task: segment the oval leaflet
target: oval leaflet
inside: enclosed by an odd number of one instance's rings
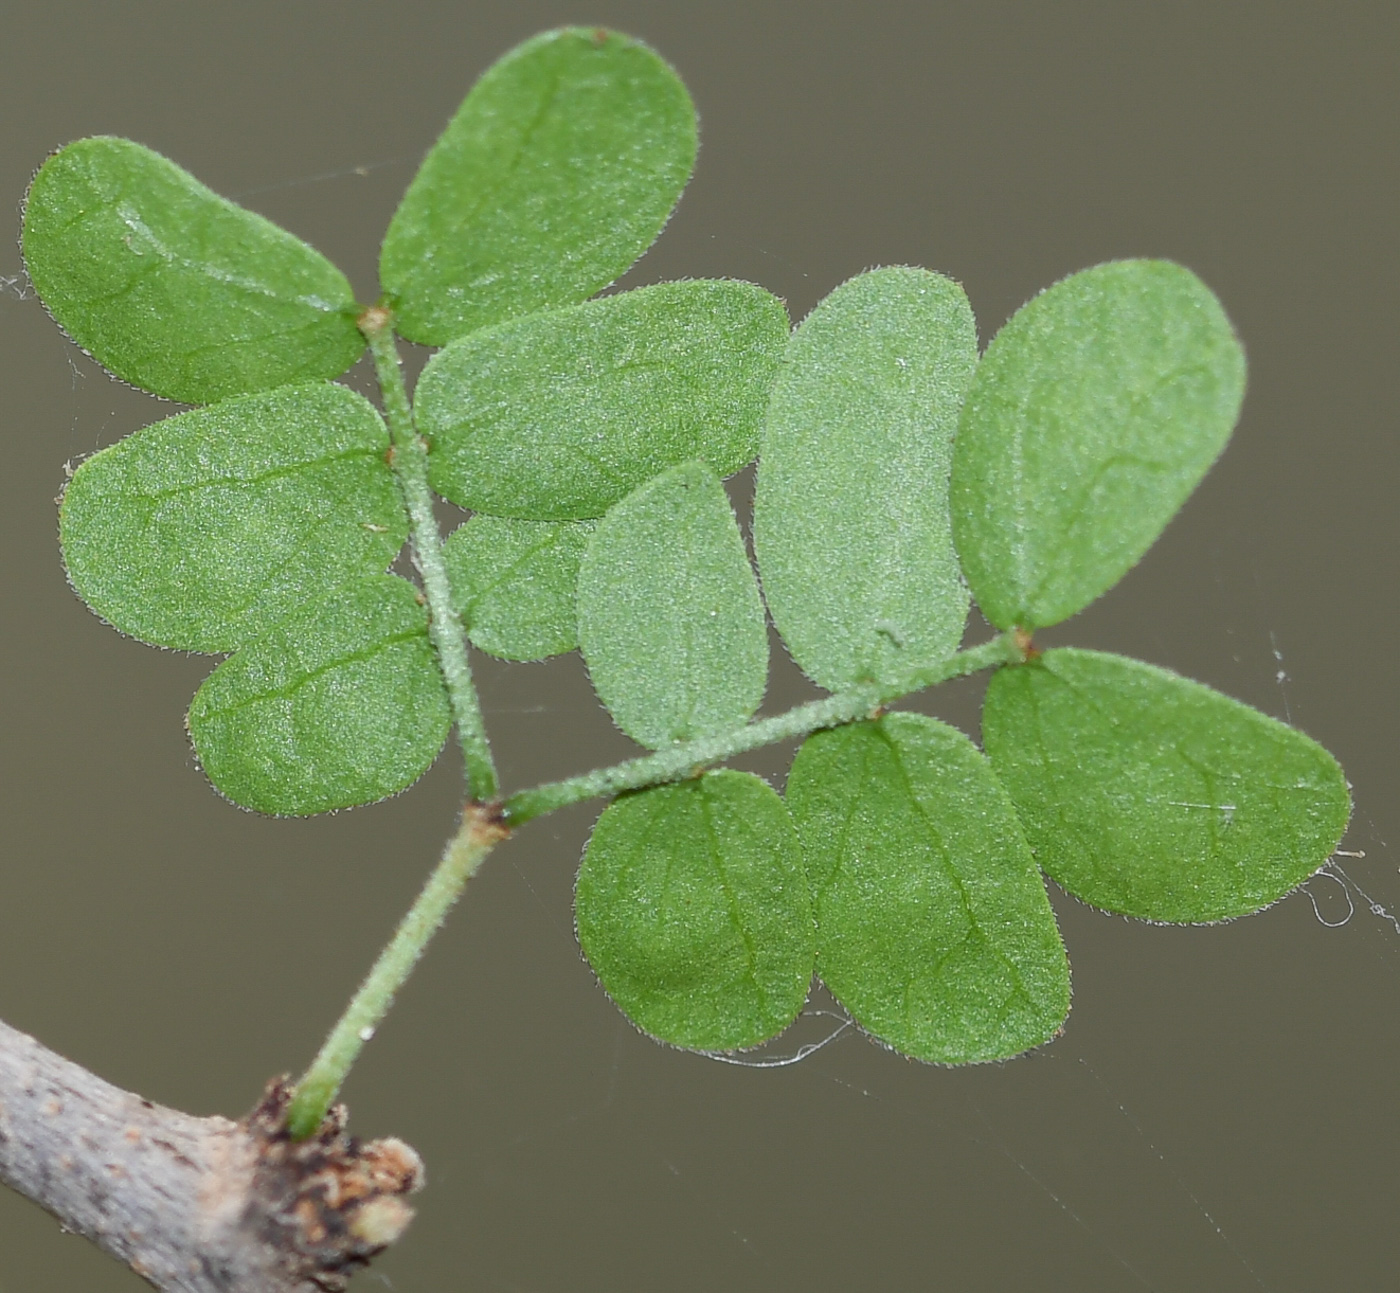
[[[415,415],[432,444],[431,485],[459,506],[499,516],[554,520],[596,518],[634,489],[670,466],[696,458],[724,477],[750,462],[758,451],[758,427],[787,337],[787,315],[780,300],[750,283],[696,280],[643,288],[540,314],[471,335],[445,348],[428,363],[415,394]]]
[[[390,437],[378,413],[362,396],[335,384],[317,383],[233,398],[153,423],[82,462],[64,491],[60,510],[60,539],[72,587],[96,612],[124,633],[157,645],[199,652],[226,652],[255,637],[326,588],[386,570],[406,538],[408,523],[400,493],[384,457]]]
[[[582,301],[619,276],[658,235],[693,168],[697,143],[694,107],[679,77],[657,54],[635,39],[598,29],[568,28],[537,35],[497,61],[478,81],[424,161],[393,217],[382,247],[380,272],[404,337],[437,346],[481,328],[536,311]]]
[[[1047,651],[1031,664],[999,670],[989,685],[983,712],[984,741],[993,766],[1015,802],[1041,867],[1070,893],[1099,908],[1156,921],[1207,922],[1248,914],[1280,898],[1323,865],[1339,842],[1350,815],[1350,795],[1343,775],[1332,755],[1300,732],[1198,683],[1139,661],[1105,653],[1067,648]]]
[[[428,637],[427,613],[414,586],[397,576],[385,575],[351,582],[308,603],[221,663],[200,687],[190,707],[187,724],[198,756],[213,785],[237,804],[265,813],[304,816],[379,800],[411,786],[438,757],[450,727],[447,695]]]
[[[920,714],[894,713],[880,719],[816,733],[805,741],[791,769],[785,796],[803,844],[818,926],[818,975],[864,1028],[904,1054],[928,1061],[957,1064],[1007,1058],[1048,1040],[1059,1031],[1070,1005],[1068,963],[1048,898],[1010,800],[983,756],[961,732]]]
[[[685,463],[664,473],[613,507],[591,536],[578,575],[579,642],[595,688],[620,728],[640,743],[654,748],[741,727],[762,701],[768,669],[768,643],[762,603],[738,526],[721,482],[701,463]]]
[[[636,1025],[664,1042],[699,1050],[731,1050],[757,1045],[783,1030],[803,1008],[812,974],[813,942],[812,916],[795,833],[781,797],[754,775],[724,768],[683,783],[652,788],[619,798],[604,811],[592,833],[576,883],[576,918],[580,944],[608,994]]]
[[[1167,261],[1129,260],[1104,264],[1070,276],[1033,298],[998,332],[982,359],[962,413],[954,452],[951,496],[955,539],[964,572],[983,615],[999,628],[1052,626],[1077,612],[1115,584],[1145,553],[1223,449],[1238,416],[1244,389],[1244,355],[1216,296],[1191,271]]]
[[[322,254],[271,222],[221,197],[162,155],[124,138],[97,137],[76,141],[51,156],[35,177],[26,200],[22,238],[26,267],[43,302],[71,338],[120,378],[157,395],[190,403],[204,403],[289,383],[335,377],[350,367],[365,348],[355,320],[359,311],[347,279]]]
[[[977,362],[976,329],[966,296],[955,282],[926,270],[901,267],[871,271],[843,284],[825,298],[793,333],[766,414],[754,505],[754,539],[768,605],[793,658],[814,681],[832,692],[863,681],[891,682],[954,653],[961,638],[969,604],[953,546],[948,491],[953,438],[962,401]]]

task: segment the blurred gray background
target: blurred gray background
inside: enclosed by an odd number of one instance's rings
[[[371,298],[378,238],[418,160],[481,69],[528,34],[564,22],[608,23],[646,38],[679,68],[703,116],[700,167],[668,231],[627,282],[715,274],[754,279],[787,298],[795,320],[846,277],[874,264],[923,263],[965,283],[986,339],[1027,296],[1069,272],[1115,256],[1162,255],[1187,263],[1217,290],[1248,347],[1251,387],[1236,440],[1162,540],[1118,589],[1045,640],[1125,651],[1193,676],[1301,726],[1337,753],[1355,786],[1357,810],[1341,867],[1261,915],[1220,928],[1158,928],[1097,914],[1052,891],[1074,966],[1075,1008],[1061,1041],[1012,1063],[952,1072],[906,1062],[848,1030],[799,1064],[757,1071],[663,1049],[635,1033],[598,990],[572,938],[571,880],[596,807],[537,822],[494,856],[348,1084],[355,1129],[404,1136],[426,1154],[431,1184],[409,1239],[356,1287],[520,1293],[809,1289],[1362,1290],[1392,1286],[1397,1195],[1400,926],[1367,905],[1400,910],[1396,741],[1397,212],[1400,10],[1392,3],[680,3],[518,1],[513,6],[308,0],[297,3],[60,3],[5,5],[0,90],[0,200],[14,229],[28,177],[52,147],[92,132],[133,136],[317,245]],[[210,662],[122,641],[71,597],[58,560],[54,502],[65,464],[172,410],[110,380],[64,341],[24,285],[10,239],[0,249],[2,615],[0,705],[0,1016],[126,1087],[193,1112],[243,1112],[269,1075],[304,1065],[453,827],[458,770],[451,756],[399,800],[322,820],[268,821],[237,811],[209,791],[188,750],[181,715]],[[480,664],[484,703],[512,789],[629,754],[570,657],[549,667]],[[17,1196],[0,1196],[0,1292],[144,1288]],[[975,734],[980,685],[970,680],[920,702]],[[767,703],[781,709],[809,693],[784,660]],[[817,1015],[774,1048],[781,1056],[831,1030]],[[790,750],[745,761],[781,783]]]

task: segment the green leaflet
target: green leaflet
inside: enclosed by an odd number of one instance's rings
[[[767,678],[767,636],[761,600],[738,527],[721,482],[700,463],[686,463],[665,472],[611,509],[592,535],[580,568],[578,584],[579,640],[594,687],[620,728],[639,743],[655,748],[736,728],[746,723],[761,702]]]
[[[416,389],[415,410],[420,428],[431,440],[430,479],[436,491],[461,506],[496,515],[555,520],[596,517],[637,486],[676,463],[698,458],[721,476],[736,472],[758,453],[758,425],[788,332],[783,303],[759,287],[742,282],[701,280],[660,284],[519,320],[461,339],[430,360]]]
[[[1350,797],[1343,773],[1329,753],[1305,735],[1210,688],[1138,661],[1092,651],[1056,649],[1023,666],[1000,670],[989,685],[983,716],[984,742],[995,769],[1015,801],[1040,864],[1062,887],[1096,907],[1157,921],[1206,922],[1247,914],[1279,898],[1327,862],[1350,818]]]
[[[1130,260],[1105,264],[1070,276],[1033,299],[1008,322],[988,347],[966,401],[954,452],[952,495],[955,537],[964,572],[982,612],[996,627],[1043,627],[1063,621],[1107,590],[1143,555],[1221,452],[1238,416],[1246,378],[1243,354],[1217,298],[1191,272],[1167,261]]]
[[[590,839],[576,885],[576,920],[580,944],[608,994],[638,1027],[665,1042],[700,1050],[729,1050],[756,1045],[780,1032],[797,1016],[805,1001],[814,967],[812,914],[793,825],[779,795],[754,775],[724,768],[683,783],[652,788],[619,798],[604,811]]]
[[[582,301],[620,275],[658,235],[693,169],[697,142],[694,107],[679,77],[653,51],[633,39],[598,29],[569,28],[537,35],[500,59],[476,84],[415,176],[385,235],[380,274],[404,337],[436,346],[480,328],[541,309]]]
[[[428,637],[427,614],[413,585],[395,576],[381,575],[343,585],[299,609],[217,667],[196,693],[188,718],[189,731],[205,771],[218,790],[239,805],[265,813],[305,815],[372,802],[407,788],[434,762],[446,738],[450,721],[447,698]]]
[[[1068,964],[1051,909],[1010,801],[981,754],[963,734],[923,715],[895,713],[878,720],[817,733],[805,741],[792,767],[785,796],[800,834],[817,912],[819,976],[865,1029],[902,1052],[922,1060],[954,1064],[1007,1058],[1056,1035],[1070,1007]]]
[[[163,156],[126,139],[99,137],[76,141],[51,156],[36,175],[26,200],[22,238],[26,266],[42,301],[71,338],[120,378],[155,394],[190,403],[203,403],[288,383],[336,376],[351,366],[365,347],[356,325],[358,309],[348,281],[327,259],[284,229],[218,196]]]
[[[379,415],[363,397],[337,385],[318,383],[240,397],[158,421],[83,462],[66,488],[60,509],[60,534],[70,580],[81,597],[116,628],[144,641],[189,651],[224,652],[250,640],[315,594],[357,576],[383,572],[405,541],[408,520],[385,456],[390,440]]]
[[[831,292],[794,333],[765,419],[754,509],[754,537],[768,606],[793,658],[815,682],[833,692],[860,681],[895,682],[912,668],[952,655],[961,640],[969,603],[953,547],[948,496],[952,443],[962,402],[977,362],[976,327],[963,290],[949,279],[921,269],[892,268],[865,273]]]
[[[519,661],[540,660],[578,647],[576,595],[579,565],[596,522],[542,522],[477,515],[456,529],[443,546],[455,603],[473,645],[492,655]]]

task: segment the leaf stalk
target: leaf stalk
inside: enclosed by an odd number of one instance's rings
[[[473,803],[465,808],[459,831],[448,844],[437,867],[298,1084],[288,1109],[287,1126],[293,1137],[300,1139],[313,1134],[324,1120],[349,1071],[393,1003],[396,994],[412,972],[427,945],[486,856],[511,833],[495,807]]]
[[[421,577],[429,612],[429,631],[444,678],[464,760],[468,799],[489,803],[499,797],[499,782],[468,660],[463,623],[454,606],[428,479],[428,448],[415,423],[402,372],[391,312],[381,305],[367,308],[357,321],[373,357],[392,443],[391,465],[400,486],[410,521],[413,559]]]
[[[532,819],[578,802],[682,779],[710,765],[760,747],[866,718],[890,703],[935,684],[993,666],[1025,662],[1028,645],[1014,629],[936,663],[911,672],[897,682],[882,685],[871,682],[754,722],[738,730],[681,743],[633,760],[522,791],[508,798],[502,806],[503,820],[512,830]]]

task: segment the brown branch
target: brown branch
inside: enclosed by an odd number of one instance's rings
[[[284,1115],[290,1089],[284,1079],[272,1082],[256,1108],[239,1122],[185,1115],[120,1090],[0,1022],[0,1180],[52,1212],[66,1228],[84,1235],[165,1293],[339,1293],[353,1273],[400,1236],[413,1214],[403,1197],[422,1186],[422,1164],[414,1150],[394,1138],[362,1144],[346,1133],[344,1106],[334,1108],[316,1135],[297,1143],[286,1134]]]

